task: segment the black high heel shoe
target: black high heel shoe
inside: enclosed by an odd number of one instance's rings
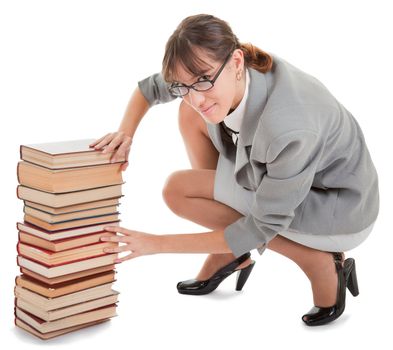
[[[215,290],[222,281],[234,272],[238,271],[237,279],[236,284],[236,291],[240,291],[243,287],[247,280],[255,264],[254,260],[246,267],[242,269],[237,270],[235,269],[251,256],[250,252],[249,252],[242,255],[230,263],[220,269],[210,278],[206,280],[201,281],[194,279],[192,279],[180,282],[177,285],[178,292],[181,294],[198,295],[202,295],[207,294]]]
[[[309,326],[317,326],[326,324],[338,318],[344,312],[345,306],[346,288],[348,288],[352,295],[355,297],[359,295],[359,291],[356,273],[355,259],[349,258],[344,261],[344,266],[342,266],[342,253],[338,252],[332,252],[338,277],[338,283],[336,304],[330,307],[322,307],[314,306],[307,314],[303,315],[302,320]]]

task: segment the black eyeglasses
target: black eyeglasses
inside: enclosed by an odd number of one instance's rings
[[[226,64],[231,56],[233,52],[233,49],[226,58],[218,71],[212,80],[208,79],[199,80],[191,85],[189,85],[174,83],[170,85],[169,90],[170,93],[175,96],[184,96],[188,94],[191,88],[192,89],[196,91],[205,91],[209,90],[213,87],[215,82],[224,68]]]

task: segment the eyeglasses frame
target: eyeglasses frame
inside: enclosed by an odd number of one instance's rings
[[[185,87],[188,89],[187,93],[183,94],[184,95],[172,94],[175,96],[181,97],[185,96],[189,93],[190,89],[192,89],[199,92],[203,91],[207,91],[213,88],[215,82],[221,73],[234,51],[235,50],[232,50],[225,59],[223,63],[213,78],[214,79],[206,79],[198,81],[190,85],[182,84],[178,84],[172,83],[169,88],[170,93],[172,93],[171,90],[175,88],[181,87]],[[202,82],[210,82],[211,86],[210,88],[202,90],[199,90],[194,87],[194,85]]]

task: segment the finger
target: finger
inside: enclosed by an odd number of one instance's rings
[[[105,134],[104,136],[103,136],[100,138],[96,140],[89,144],[89,147],[92,147],[103,140],[106,136]]]
[[[106,253],[118,253],[122,252],[129,251],[131,250],[129,246],[130,245],[124,245],[122,246],[109,248],[105,248],[102,250]]]
[[[95,147],[95,149],[100,149],[104,146],[106,145],[112,140],[113,136],[112,134],[107,134]]]
[[[103,228],[105,229],[103,230],[110,232],[115,232],[120,233],[124,235],[130,235],[131,233],[126,229],[122,227],[118,226],[108,226]]]
[[[118,136],[115,136],[103,151],[103,153],[110,153],[114,151],[121,143],[122,142],[121,137],[121,135],[116,135]]]
[[[129,243],[129,238],[128,238],[125,236],[103,236],[102,238],[101,236],[101,241],[106,242],[114,242],[125,243]]]
[[[121,170],[124,171],[126,170],[129,164],[127,160],[121,167]]]
[[[110,161],[113,162],[121,161],[125,161],[126,159],[127,151],[129,151],[130,146],[125,143],[122,143],[112,157]]]
[[[122,258],[118,258],[113,261],[116,263],[121,263],[125,261],[130,260],[139,256],[141,256],[134,252],[130,254],[129,254]]]

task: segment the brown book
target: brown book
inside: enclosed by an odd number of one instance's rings
[[[26,311],[35,316],[47,322],[51,321],[52,322],[67,317],[85,312],[116,303],[118,300],[118,292],[112,290],[112,294],[107,296],[85,301],[79,299],[79,303],[51,310],[46,310],[42,309],[36,305],[24,299],[16,298],[16,306],[21,309]]]
[[[111,305],[70,316],[54,321],[49,322],[41,319],[28,312],[17,307],[15,307],[15,316],[19,319],[26,323],[41,333],[45,333],[52,332],[89,323],[100,320],[105,319],[116,316],[116,304]]]
[[[54,338],[58,336],[66,334],[75,331],[92,326],[100,324],[106,322],[110,320],[109,318],[100,320],[79,325],[51,332],[43,333],[40,332],[35,329],[16,317],[15,318],[15,325],[20,328],[43,340],[46,340]]]
[[[88,245],[101,242],[100,237],[105,236],[111,236],[116,235],[115,233],[106,231],[86,235],[79,237],[62,239],[54,241],[49,241],[32,235],[19,230],[19,242],[45,249],[50,251],[57,252],[63,251],[74,248]]]
[[[86,218],[103,215],[113,214],[117,214],[117,206],[110,206],[79,211],[75,212],[60,214],[52,214],[41,210],[26,206],[24,206],[23,210],[25,214],[29,215],[49,223],[57,223],[70,220]]]
[[[49,267],[31,260],[19,255],[17,257],[17,262],[18,266],[22,267],[41,275],[48,278],[52,278],[60,276],[74,273],[102,266],[113,264],[118,255],[117,253],[113,254],[106,254],[102,256],[87,259],[75,262],[52,267]]]
[[[101,223],[107,223],[119,220],[118,217],[119,213],[115,214],[110,214],[97,216],[95,217],[79,219],[75,219],[57,223],[48,223],[42,220],[31,216],[26,214],[24,216],[24,221],[40,227],[46,230],[50,231],[54,231],[63,230],[69,228],[73,228],[91,225]]]
[[[102,233],[105,226],[119,226],[119,220],[106,223],[99,224],[61,230],[54,232],[46,230],[34,225],[30,224],[26,222],[22,223],[18,222],[17,225],[18,230],[48,241],[56,241],[61,239],[77,237],[97,233]]]
[[[17,196],[19,199],[26,200],[36,203],[57,208],[84,203],[117,197],[122,197],[122,186],[120,185],[105,186],[97,188],[80,191],[70,192],[57,194],[38,190],[36,189],[20,185],[17,186]]]
[[[109,283],[107,284],[101,285],[55,298],[47,298],[20,286],[15,286],[14,293],[17,301],[19,300],[24,301],[36,307],[42,311],[49,311],[56,310],[79,304],[83,302],[90,301],[109,296],[117,295],[120,293],[113,290],[112,287],[113,283]],[[18,306],[46,320],[47,319],[29,310],[29,307],[22,307],[22,304],[16,304]]]
[[[15,280],[15,285],[33,292],[47,298],[55,298],[87,289],[106,284],[112,284],[115,280],[116,270],[112,270],[110,271],[104,272],[90,276],[83,277],[70,281],[54,284],[48,284],[30,277],[30,276],[24,274],[16,277]]]
[[[54,277],[48,278],[28,269],[24,267],[20,267],[20,272],[29,277],[36,280],[37,282],[41,282],[53,286],[54,289],[56,285],[63,283],[72,282],[78,279],[83,279],[81,278],[89,277],[101,273],[116,269],[114,264],[109,264],[111,265],[106,265],[89,269],[76,272],[65,275],[61,275]]]
[[[60,214],[71,213],[79,211],[92,209],[110,206],[115,206],[120,205],[119,200],[120,197],[114,198],[103,200],[96,201],[74,205],[67,206],[59,208],[56,208],[36,203],[29,201],[24,201],[25,206],[41,210],[48,213],[55,214]]]
[[[106,154],[89,146],[95,139],[83,139],[81,140],[71,140],[46,143],[23,145],[20,146],[20,159],[52,169],[75,167],[110,163],[110,159],[114,152],[110,152]],[[124,163],[124,159],[119,161]]]
[[[118,163],[63,169],[50,169],[24,161],[18,162],[17,171],[18,181],[21,185],[52,193],[63,193],[90,189],[105,186],[123,184],[121,166],[123,165]]]
[[[106,254],[103,250],[106,248],[113,248],[118,246],[119,242],[102,242],[58,252],[55,252],[36,247],[19,242],[17,245],[18,254],[24,257],[49,267],[52,267],[79,261],[89,258],[97,257]]]

